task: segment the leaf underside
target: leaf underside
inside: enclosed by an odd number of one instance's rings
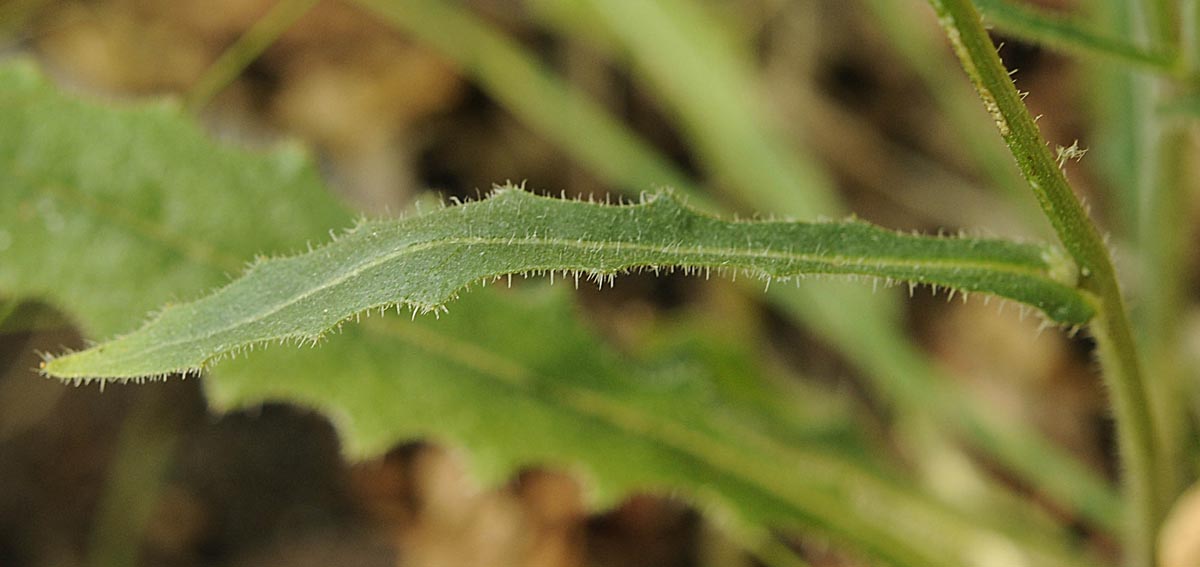
[[[415,312],[438,311],[468,285],[512,274],[560,274],[577,282],[582,278],[602,284],[616,274],[635,269],[684,270],[693,273],[742,273],[768,280],[786,280],[812,275],[868,276],[889,282],[910,282],[992,294],[1034,306],[1058,324],[1081,325],[1092,316],[1091,304],[1071,286],[1069,264],[1051,248],[996,240],[903,235],[856,221],[815,223],[761,221],[731,222],[700,214],[667,193],[650,196],[637,205],[611,205],[543,197],[506,185],[483,201],[445,208],[401,220],[365,222],[325,246],[299,256],[258,261],[238,281],[199,301],[166,308],[137,331],[90,349],[49,360],[45,372],[63,378],[129,378],[197,371],[222,358],[259,345],[288,342],[316,343],[328,332],[367,310],[407,307]]]

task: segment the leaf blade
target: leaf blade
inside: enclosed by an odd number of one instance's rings
[[[424,340],[462,363],[479,362],[479,352],[465,347],[487,341],[489,350],[511,358],[492,367],[560,382],[559,388],[590,387],[584,398],[605,395],[611,404],[629,401],[629,411],[646,413],[645,420],[673,419],[674,426],[698,424],[704,440],[682,444],[711,453],[712,442],[753,459],[757,472],[742,469],[681,483],[692,461],[678,448],[660,451],[657,460],[675,471],[646,481],[635,462],[620,456],[655,453],[654,445],[631,435],[607,442],[615,451],[590,459],[554,454],[554,446],[516,443],[534,429],[552,436],[566,425],[589,432],[581,411],[547,423],[533,419],[518,427],[503,404],[486,395],[467,405],[447,383],[460,373],[426,352],[405,348],[398,336],[372,325],[361,330],[369,343],[348,340],[303,353],[275,350],[219,367],[205,384],[241,387],[238,404],[254,405],[268,399],[312,404],[336,419],[349,413],[380,428],[347,440],[365,451],[380,451],[401,439],[386,428],[397,414],[422,418],[419,433],[448,437],[443,432],[476,419],[475,436],[463,442],[469,447],[501,456],[510,467],[549,462],[569,464],[608,478],[612,488],[687,488],[694,498],[734,505],[754,525],[771,518],[841,534],[845,541],[899,564],[950,564],[966,555],[973,557],[1009,539],[974,520],[964,520],[927,499],[884,482],[864,482],[882,498],[864,498],[849,508],[841,495],[850,494],[865,471],[839,473],[855,467],[834,448],[826,452],[792,438],[790,457],[774,459],[751,434],[779,444],[778,434],[737,416],[705,417],[736,404],[723,396],[706,401],[661,388],[644,390],[646,375],[608,352],[600,341],[581,338],[564,323],[538,325],[536,333],[511,333],[512,321],[528,321],[533,310],[499,294],[474,293],[470,319],[423,320],[412,324],[444,335]],[[126,295],[111,296],[114,288],[135,290],[141,303],[158,304],[177,294],[194,294],[223,279],[222,266],[206,264],[196,255],[161,253],[161,235],[182,246],[229,243],[219,248],[234,257],[250,256],[249,246],[277,253],[296,248],[348,217],[325,193],[309,169],[294,185],[288,169],[266,167],[274,158],[230,150],[236,159],[222,166],[207,159],[208,152],[223,152],[209,143],[183,143],[183,152],[155,153],[183,139],[200,140],[194,127],[174,109],[143,121],[137,109],[118,110],[74,103],[37,78],[32,97],[13,105],[0,104],[0,122],[10,126],[12,114],[40,115],[33,123],[68,125],[36,143],[61,142],[65,153],[104,157],[58,163],[60,169],[94,181],[77,189],[125,215],[121,219],[82,209],[65,209],[57,232],[40,221],[20,225],[24,199],[40,196],[36,184],[18,186],[24,191],[0,191],[0,201],[16,195],[15,206],[0,207],[0,229],[27,228],[13,243],[26,253],[0,256],[0,292],[23,298],[36,294],[77,317],[93,337],[103,327],[127,325],[140,314],[96,305],[128,300]],[[430,404],[426,396],[402,397],[398,389],[406,377],[396,370],[438,370],[423,383],[449,405]],[[795,485],[797,467],[841,462],[818,477],[835,481],[847,491]],[[553,406],[557,399],[527,377],[533,388],[513,389],[510,399]],[[123,144],[128,154],[145,156],[150,167],[113,168],[106,151]],[[62,252],[73,278],[56,280],[41,271],[48,251]],[[31,156],[42,154],[21,128],[0,128],[0,149],[28,143]],[[128,121],[125,139],[96,135],[108,120]],[[588,438],[566,436],[564,442],[589,457]],[[13,73],[0,66],[0,97],[7,96]],[[749,485],[769,514],[742,502]],[[0,182],[17,167],[0,151]],[[345,344],[369,351],[374,356],[343,356]],[[107,222],[113,232],[101,246],[95,230]],[[140,283],[168,275],[174,288]],[[750,401],[739,409],[765,417],[767,413]],[[263,223],[264,198],[279,208]],[[899,517],[910,542],[891,532]],[[478,429],[479,411],[497,415]],[[246,362],[259,365],[256,371],[234,375]],[[492,320],[479,321],[480,306],[489,306]],[[391,320],[387,330],[408,328],[408,322]],[[1063,555],[1061,538],[1045,554]],[[162,214],[166,208],[189,213],[181,218]],[[824,456],[800,463],[796,457],[810,453]],[[179,190],[209,186],[214,194]],[[742,367],[738,379],[758,379]],[[948,525],[945,530],[924,529],[933,523]],[[334,404],[351,395],[355,405]],[[490,445],[497,435],[509,445]],[[557,318],[575,320],[556,308]],[[764,484],[782,487],[783,497]],[[1073,561],[1046,561],[1037,564],[1069,564]],[[364,382],[384,389],[359,389]],[[562,348],[543,348],[552,339]],[[703,379],[688,373],[691,383]]]
[[[545,198],[508,186],[488,199],[400,220],[364,223],[335,241],[307,254],[260,262],[233,284],[199,301],[166,309],[140,330],[88,350],[48,361],[45,372],[64,378],[106,377],[127,378],[197,371],[226,356],[269,342],[317,342],[325,333],[366,310],[404,306],[425,312],[440,309],[464,287],[504,275],[567,271],[603,281],[614,274],[637,268],[738,271],[773,279],[822,274],[878,277],[991,293],[1037,307],[1057,322],[1079,326],[1092,315],[1089,301],[1073,289],[1052,249],[1003,241],[903,235],[858,222],[829,223],[731,222],[700,214],[667,194],[651,197],[641,204],[616,206]]]

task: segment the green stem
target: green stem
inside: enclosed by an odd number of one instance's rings
[[[201,109],[217,94],[235,80],[246,67],[316,5],[319,0],[280,0],[275,5],[213,63],[186,95],[185,103],[188,108],[194,111]]]
[[[1090,327],[1097,341],[1099,357],[1115,411],[1119,447],[1124,465],[1128,523],[1125,541],[1126,564],[1136,566],[1148,566],[1153,564],[1157,528],[1164,514],[1159,491],[1158,450],[1156,444],[1156,425],[1149,412],[1149,398],[1142,383],[1136,350],[1118,289],[1106,286],[1099,294],[1099,313]]]
[[[1111,259],[1101,236],[1067,182],[996,52],[976,9],[970,0],[930,0],[961,62],[1064,246],[1080,266],[1080,289],[1093,294],[1098,314],[1091,327],[1098,344],[1100,359],[1116,413],[1118,441],[1124,462],[1128,521],[1126,551],[1130,565],[1150,565],[1153,559],[1154,535],[1162,514],[1156,478],[1158,461],[1155,426],[1149,411],[1149,398],[1141,377],[1137,353]]]

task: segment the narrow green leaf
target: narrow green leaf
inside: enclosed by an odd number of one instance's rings
[[[771,424],[773,412],[756,407],[755,395],[726,396],[707,373],[650,370],[615,355],[578,323],[561,294],[517,294],[481,289],[462,299],[469,304],[449,316],[408,321],[396,317],[349,329],[319,350],[274,349],[222,365],[204,381],[212,402],[225,409],[276,399],[315,407],[332,416],[353,455],[374,454],[413,436],[452,441],[473,451],[483,476],[493,480],[529,464],[557,464],[581,473],[598,503],[610,502],[631,489],[667,491],[703,504],[719,521],[734,517],[760,527],[768,522],[819,530],[863,553],[897,565],[955,565],[1015,557],[1034,566],[1078,564],[1054,537],[1020,543],[976,519],[960,517],[898,483],[881,480],[818,441],[815,448],[804,439],[845,438],[834,421],[828,436],[791,422]],[[224,256],[240,254],[257,239],[275,254],[295,248],[349,216],[326,196],[302,159],[297,169],[277,167],[278,157],[219,148],[205,141],[176,109],[135,107],[117,110],[78,103],[56,92],[28,66],[0,67],[0,181],[4,230],[21,229],[0,256],[0,292],[22,298],[33,294],[76,316],[89,334],[141,318],[140,312],[106,305],[129,300],[127,289],[139,289],[136,306],[194,294],[224,278],[222,263],[188,251],[210,248]],[[71,182],[77,195],[104,202],[103,210],[56,200],[58,216],[48,218],[36,204],[54,192],[41,186]],[[155,278],[170,278],[179,288],[151,284]],[[56,169],[37,160],[45,148]],[[739,380],[759,379],[742,367]],[[272,223],[254,222],[265,213]]]
[[[1004,241],[903,235],[861,223],[727,222],[698,213],[668,194],[650,196],[643,204],[618,206],[545,198],[508,185],[482,201],[422,214],[400,221],[365,222],[333,242],[310,253],[257,263],[239,280],[205,299],[166,309],[139,330],[93,348],[48,361],[45,372],[63,378],[126,378],[196,371],[221,358],[258,345],[281,342],[317,343],[325,333],[368,309],[411,308],[415,313],[439,310],[465,286],[510,274],[548,273],[605,283],[618,273],[635,268],[682,269],[692,272],[743,272],[769,281],[821,274],[868,276],[990,293],[1035,306],[1059,324],[1081,325],[1093,314],[1089,302],[1073,289],[1072,265],[1053,249]]]

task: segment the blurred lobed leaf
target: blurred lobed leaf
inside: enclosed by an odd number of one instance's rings
[[[859,457],[838,457],[814,437],[814,423],[778,422],[766,429],[759,421],[771,415],[717,396],[703,373],[640,370],[599,347],[594,337],[564,312],[563,294],[544,289],[511,297],[513,309],[497,309],[499,293],[465,295],[458,309],[437,319],[374,319],[336,335],[319,349],[271,349],[222,364],[206,383],[210,398],[221,408],[252,406],[266,399],[284,399],[315,407],[334,418],[352,455],[373,455],[406,438],[432,438],[467,448],[475,470],[484,482],[494,482],[531,463],[562,467],[578,472],[588,487],[592,505],[607,506],[635,489],[665,492],[689,500],[735,531],[751,526],[814,528],[862,553],[898,565],[953,565],[985,561],[999,547],[1034,565],[1070,564],[1076,561],[1049,539],[1020,543],[925,500],[859,465]],[[775,438],[808,439],[807,445],[785,444]],[[487,328],[507,329],[507,333],[480,333]],[[337,380],[312,378],[323,373]],[[759,417],[746,421],[743,411]]]
[[[884,447],[865,444],[857,429],[830,427],[845,422],[848,414],[865,411],[849,397],[832,395],[827,389],[806,381],[796,380],[764,354],[761,345],[769,341],[758,321],[737,313],[740,309],[717,305],[708,300],[682,317],[670,317],[659,321],[638,334],[632,347],[637,357],[651,370],[675,376],[696,375],[704,378],[686,383],[708,397],[725,404],[723,410],[735,419],[787,445],[827,445],[839,447],[839,453],[858,456],[864,462],[877,462]],[[747,374],[761,378],[756,380],[744,380]],[[732,335],[743,340],[729,340]],[[731,293],[736,287],[728,286]]]
[[[244,260],[260,250],[289,250],[325,233],[313,227],[344,225],[348,218],[323,187],[304,154],[296,147],[257,156],[217,145],[181,116],[175,104],[161,103],[111,111],[65,97],[48,87],[32,65],[18,63],[0,67],[0,290],[11,296],[46,302],[68,313],[90,337],[108,336],[134,323],[165,301],[222,285],[242,269]]]
[[[375,320],[333,338],[322,350],[275,349],[226,363],[204,382],[214,403],[221,408],[252,406],[267,400],[284,400],[321,409],[339,425],[349,452],[363,457],[417,436],[446,439],[471,449],[485,478],[501,478],[522,465],[552,463],[580,471],[591,484],[597,503],[610,502],[634,488],[681,492],[719,515],[750,524],[813,527],[859,550],[899,565],[950,565],[986,560],[1000,549],[1040,564],[1074,563],[1056,541],[1036,541],[1021,547],[1000,532],[958,517],[901,486],[870,473],[820,440],[846,437],[846,433],[812,434],[826,425],[756,406],[772,396],[750,387],[733,401],[723,394],[728,388],[703,386],[714,374],[629,364],[580,326],[561,292],[505,293],[480,289],[463,299],[463,310],[439,318]],[[163,105],[115,110],[76,102],[52,89],[29,65],[0,67],[0,175],[3,228],[13,239],[0,256],[0,292],[19,298],[37,298],[72,314],[92,336],[132,323],[144,305],[198,293],[226,277],[223,272],[248,246],[283,253],[349,218],[322,190],[307,164],[294,153],[258,155],[211,145],[174,109]],[[830,431],[845,430],[846,423],[833,419]],[[740,373],[738,380],[756,381],[756,374]]]

